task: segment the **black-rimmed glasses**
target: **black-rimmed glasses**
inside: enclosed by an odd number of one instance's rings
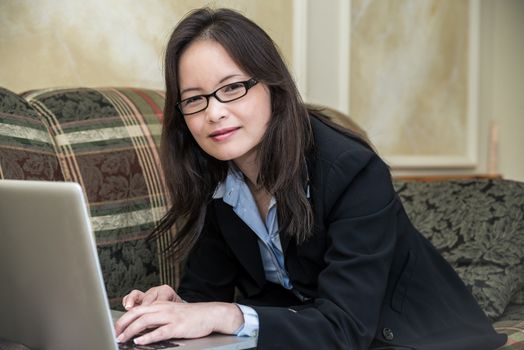
[[[246,81],[236,82],[225,85],[211,93],[206,95],[196,95],[180,101],[176,104],[181,113],[186,116],[188,115],[195,114],[204,110],[208,107],[210,97],[214,97],[222,103],[231,102],[245,96],[250,89],[259,82],[253,78]]]

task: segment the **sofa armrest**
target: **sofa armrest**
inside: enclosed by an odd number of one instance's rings
[[[114,308],[121,307],[121,298],[132,289],[144,290],[159,284],[176,284],[177,271],[167,255],[163,254],[172,239],[169,234],[151,241],[145,239],[164,214],[169,205],[159,161],[159,146],[164,98],[163,93],[155,90],[126,88],[69,88],[32,91],[22,94],[30,106],[37,111],[46,125],[54,144],[54,148],[65,180],[79,183],[84,190],[88,203],[103,275],[110,304]]]

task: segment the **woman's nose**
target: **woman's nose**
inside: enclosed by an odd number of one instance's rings
[[[209,99],[207,109],[205,110],[207,122],[216,122],[226,117],[227,115],[227,108],[225,107],[225,103],[223,103],[219,101],[213,96],[212,95]]]

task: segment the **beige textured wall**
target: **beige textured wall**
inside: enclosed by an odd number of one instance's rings
[[[0,85],[19,92],[29,89],[58,86],[80,86],[131,85],[163,89],[162,59],[163,49],[173,26],[187,10],[206,4],[236,8],[260,24],[274,39],[281,48],[289,63],[293,62],[293,40],[304,41],[307,47],[306,54],[296,55],[307,60],[308,91],[313,102],[340,108],[340,83],[346,80],[337,71],[341,66],[340,47],[344,45],[344,33],[337,32],[343,25],[346,5],[351,7],[351,33],[346,33],[351,50],[350,81],[351,113],[367,130],[385,155],[418,155],[428,158],[438,155],[460,154],[465,151],[464,136],[467,61],[466,57],[467,7],[474,3],[481,4],[479,70],[478,135],[479,163],[473,168],[434,168],[423,166],[399,171],[400,175],[498,172],[505,177],[524,181],[524,160],[521,153],[524,148],[524,70],[524,40],[524,0],[394,0],[352,0],[350,5],[343,0],[325,0],[326,11],[319,11],[319,0],[231,0],[227,1],[153,0],[142,1],[122,0],[88,0],[78,1],[56,0],[0,0]],[[308,9],[308,24],[296,37],[293,32],[293,13],[297,4]],[[488,127],[491,123],[498,126],[498,147],[492,147]]]
[[[60,86],[132,86],[163,88],[162,56],[168,38],[177,21],[191,9],[205,5],[234,8],[242,12],[260,25],[270,34],[281,49],[288,62],[292,62],[292,0],[225,0],[221,1],[161,0],[134,1],[130,0],[92,0],[78,1],[56,0],[1,0],[0,7],[0,85],[18,92],[30,89]]]
[[[444,1],[438,0],[410,1],[353,0],[351,11],[351,115],[364,126],[383,155],[422,156],[462,156],[466,147],[465,133],[468,110],[468,3],[464,1]]]

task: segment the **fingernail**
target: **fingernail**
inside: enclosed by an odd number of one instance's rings
[[[116,339],[117,342],[120,343],[121,343],[123,338],[123,334],[120,334]]]
[[[134,338],[133,341],[136,345],[142,345],[142,337],[137,337],[139,338]]]
[[[128,309],[132,307],[133,306],[129,303],[124,306],[126,310],[127,309]]]

